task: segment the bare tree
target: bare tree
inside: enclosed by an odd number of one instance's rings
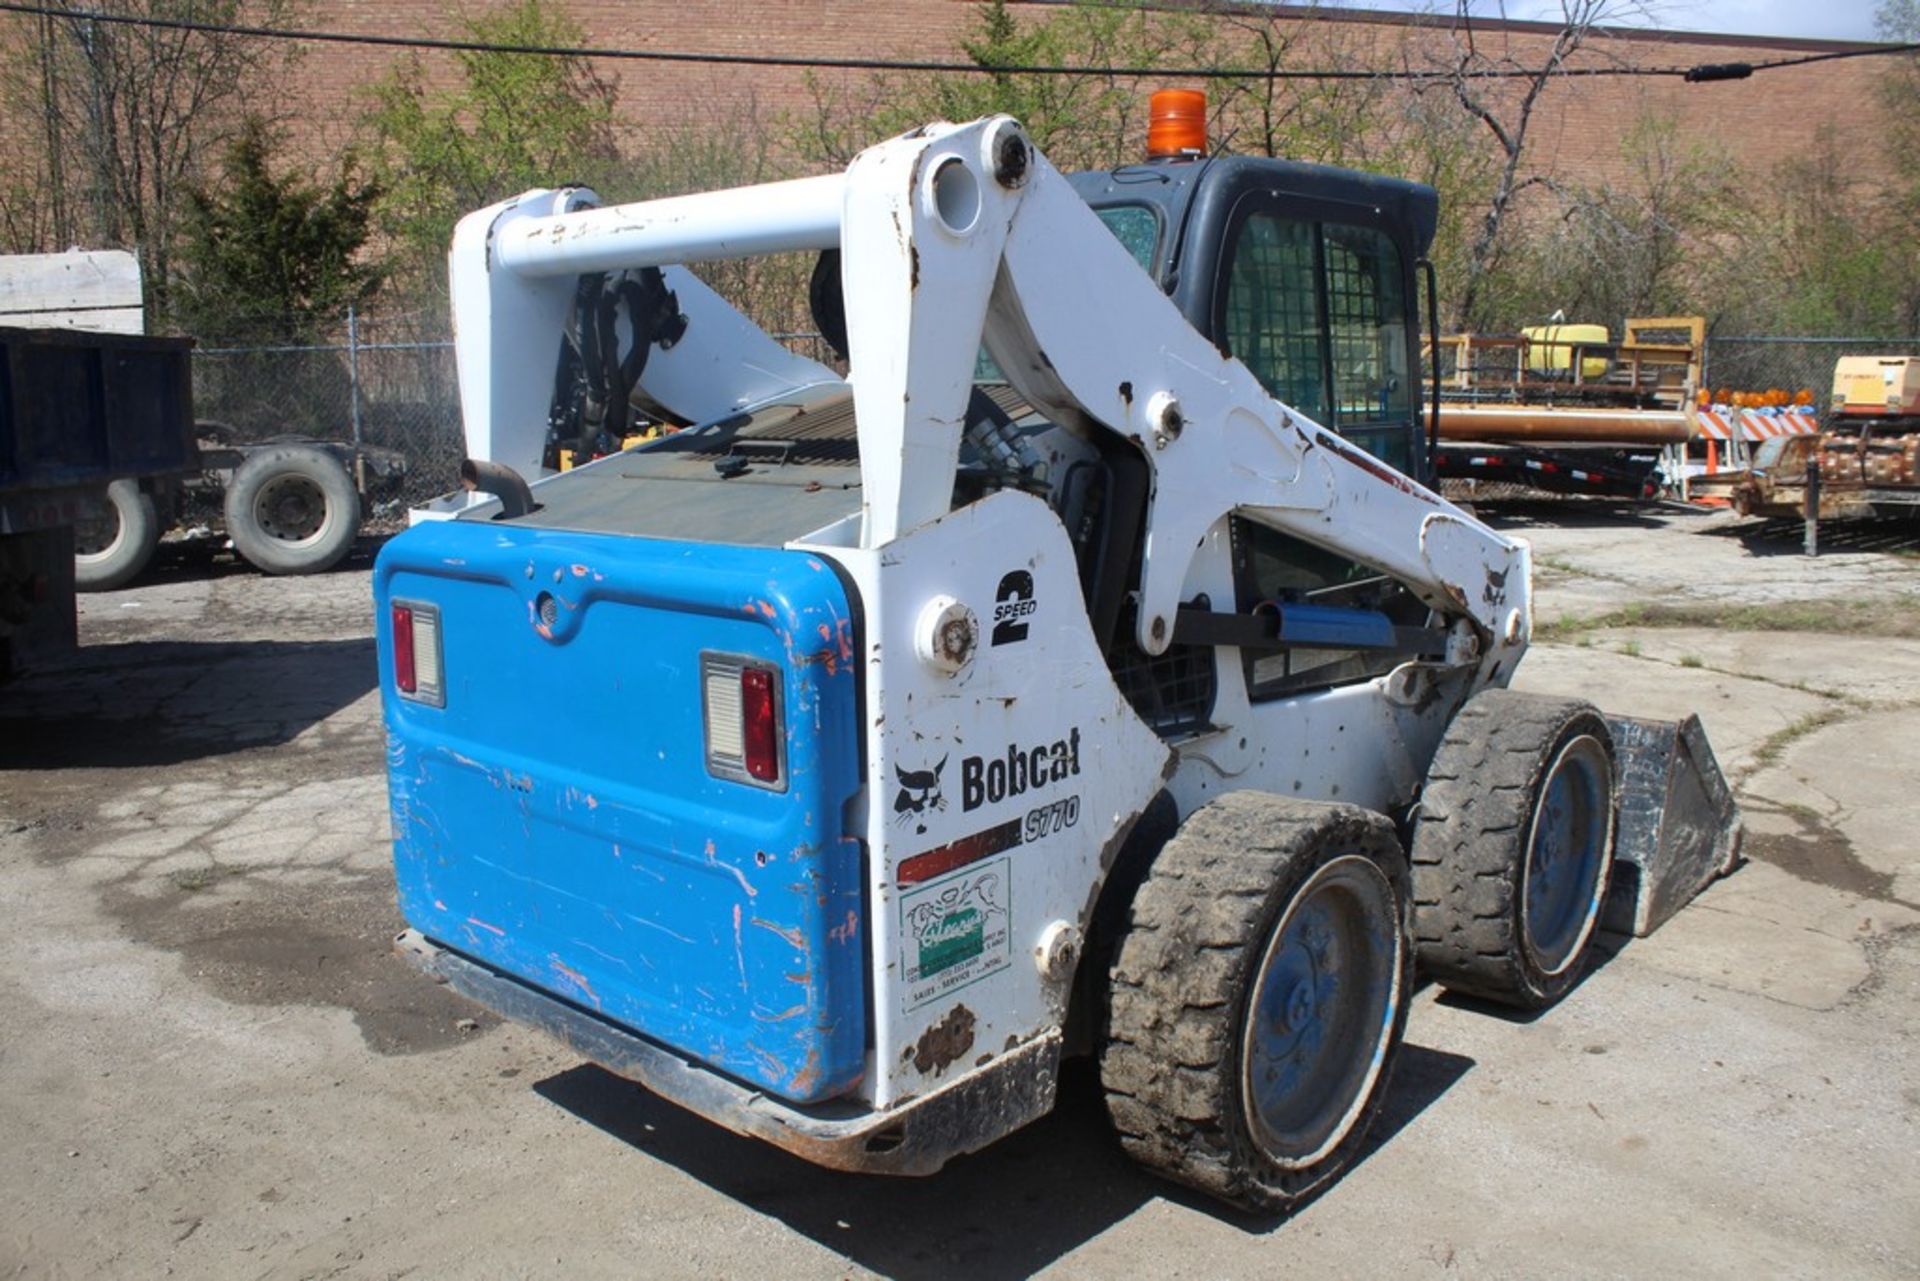
[[[1543,95],[1597,31],[1624,18],[1647,16],[1648,6],[1640,0],[1561,0],[1561,24],[1545,48],[1527,56],[1516,54],[1512,31],[1503,32],[1497,48],[1475,27],[1471,0],[1456,0],[1452,26],[1453,54],[1448,70],[1451,90],[1460,107],[1487,130],[1497,147],[1497,164],[1485,211],[1469,244],[1456,312],[1458,325],[1469,328],[1483,319],[1487,278],[1498,261],[1504,230],[1520,196],[1530,188],[1552,184],[1548,176],[1526,173],[1529,134]]]
[[[189,189],[254,107],[265,101],[266,71],[284,61],[291,46],[215,30],[172,29],[102,21],[92,15],[102,11],[230,27],[237,23],[272,25],[287,19],[291,0],[116,0],[109,4],[49,0],[64,12],[38,23],[11,68],[9,87],[16,109],[29,108],[43,120],[44,134],[27,183],[16,170],[12,188],[44,192],[32,217],[17,218],[10,230],[53,243],[14,248],[59,247],[70,241],[135,249],[147,281],[150,316],[165,315],[173,271],[172,253]]]
[[[1259,74],[1220,81],[1213,106],[1215,132],[1225,145],[1239,152],[1341,165],[1367,166],[1396,133],[1394,116],[1399,104],[1392,78],[1387,74],[1351,79],[1292,80],[1285,73],[1300,68],[1389,66],[1404,52],[1405,34],[1397,29],[1383,40],[1382,29],[1324,19],[1315,0],[1281,14],[1238,0],[1211,0],[1196,7],[1213,18],[1211,37],[1192,51],[1197,61],[1225,67],[1247,67]]]

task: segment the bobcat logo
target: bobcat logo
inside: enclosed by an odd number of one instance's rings
[[[941,788],[941,774],[947,759],[944,755],[930,770],[904,770],[897,764],[893,767],[900,786],[893,804],[897,822],[914,821],[916,834],[926,833],[925,816],[931,811],[940,811],[946,809],[946,801]]]

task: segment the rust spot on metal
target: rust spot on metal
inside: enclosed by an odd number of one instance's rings
[[[795,1094],[808,1092],[818,1081],[820,1076],[819,1055],[817,1048],[809,1051],[807,1061],[799,1071],[795,1073],[790,1082],[790,1088]]]
[[[804,952],[806,949],[804,936],[799,929],[783,927],[773,922],[756,917],[749,920],[751,925],[770,931],[780,936],[796,949]]]
[[[915,1047],[913,1061],[915,1068],[922,1074],[937,1074],[963,1057],[974,1047],[976,1016],[965,1004],[959,1004],[922,1034]]]
[[[781,1022],[803,1015],[806,1010],[805,1004],[796,1004],[778,1013],[769,1014],[754,1010],[751,1016],[758,1021],[768,1023]]]
[[[570,967],[556,957],[553,957],[551,963],[555,972],[581,992],[598,1007],[599,1000],[591,985],[584,975]]]
[[[920,278],[920,266],[917,246],[910,246],[910,290],[917,289]]]
[[[842,923],[830,929],[829,936],[832,941],[838,943],[848,943],[853,941],[858,935],[859,918],[856,912],[848,910]]]

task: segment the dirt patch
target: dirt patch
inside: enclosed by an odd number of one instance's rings
[[[179,954],[196,980],[220,998],[245,1005],[326,1005],[350,1011],[368,1048],[385,1055],[413,1054],[456,1044],[499,1021],[429,980],[393,953],[390,940],[402,927],[389,880],[368,875],[360,884],[313,894],[295,894],[237,885],[182,888],[176,884],[157,894],[137,894],[119,886],[106,891],[102,904],[135,941]]]
[[[1800,830],[1790,834],[1747,834],[1742,847],[1745,856],[1774,866],[1803,881],[1821,885],[1855,896],[1920,910],[1920,904],[1909,903],[1893,895],[1894,875],[1871,868],[1859,858],[1849,837],[1812,813],[1798,808],[1784,811]]]

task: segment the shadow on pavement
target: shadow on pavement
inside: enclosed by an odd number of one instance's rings
[[[978,1153],[957,1159],[939,1174],[919,1180],[856,1175],[821,1169],[764,1143],[734,1135],[590,1063],[535,1083],[539,1095],[643,1153],[675,1167],[720,1193],[775,1218],[863,1268],[891,1277],[918,1279],[963,1275],[983,1281],[1030,1276],[1096,1237],[1155,1198],[1172,1200],[1254,1234],[1283,1230],[1286,1220],[1240,1213],[1149,1174],[1129,1161],[1111,1137],[1092,1062],[1078,1059],[1064,1066],[1058,1104],[1052,1114]],[[1365,1161],[1472,1069],[1473,1060],[1408,1043],[1403,1046],[1390,1092],[1359,1162]]]
[[[1820,556],[1857,554],[1920,554],[1920,518],[1877,518],[1851,521],[1822,520],[1817,534]],[[1718,527],[1710,532],[1718,536],[1737,539],[1753,556],[1804,556],[1805,522],[1796,518],[1774,518]]]
[[[261,573],[228,546],[224,538],[175,538],[162,541],[155,551],[153,561],[129,586],[136,587],[237,578],[262,577]],[[382,532],[362,532],[339,563],[326,572],[330,574],[369,570],[391,534]]]
[[[66,665],[26,676],[0,690],[0,769],[35,770],[159,766],[286,742],[376,688],[377,670],[372,638],[314,642],[134,642],[86,646]]]
[[[1466,499],[1466,503],[1484,523],[1497,530],[1523,530],[1534,527],[1569,528],[1655,528],[1663,526],[1675,518],[1698,514],[1692,509],[1668,505],[1653,505],[1613,499],[1567,498],[1502,499]]]
[[[1565,993],[1551,1004],[1539,1009],[1525,1009],[1463,993],[1443,989],[1436,998],[1437,1002],[1453,1008],[1467,1010],[1511,1024],[1529,1025],[1552,1013],[1560,1003],[1577,991],[1616,958],[1622,950],[1634,941],[1631,936],[1602,930],[1595,930],[1579,972]]]

